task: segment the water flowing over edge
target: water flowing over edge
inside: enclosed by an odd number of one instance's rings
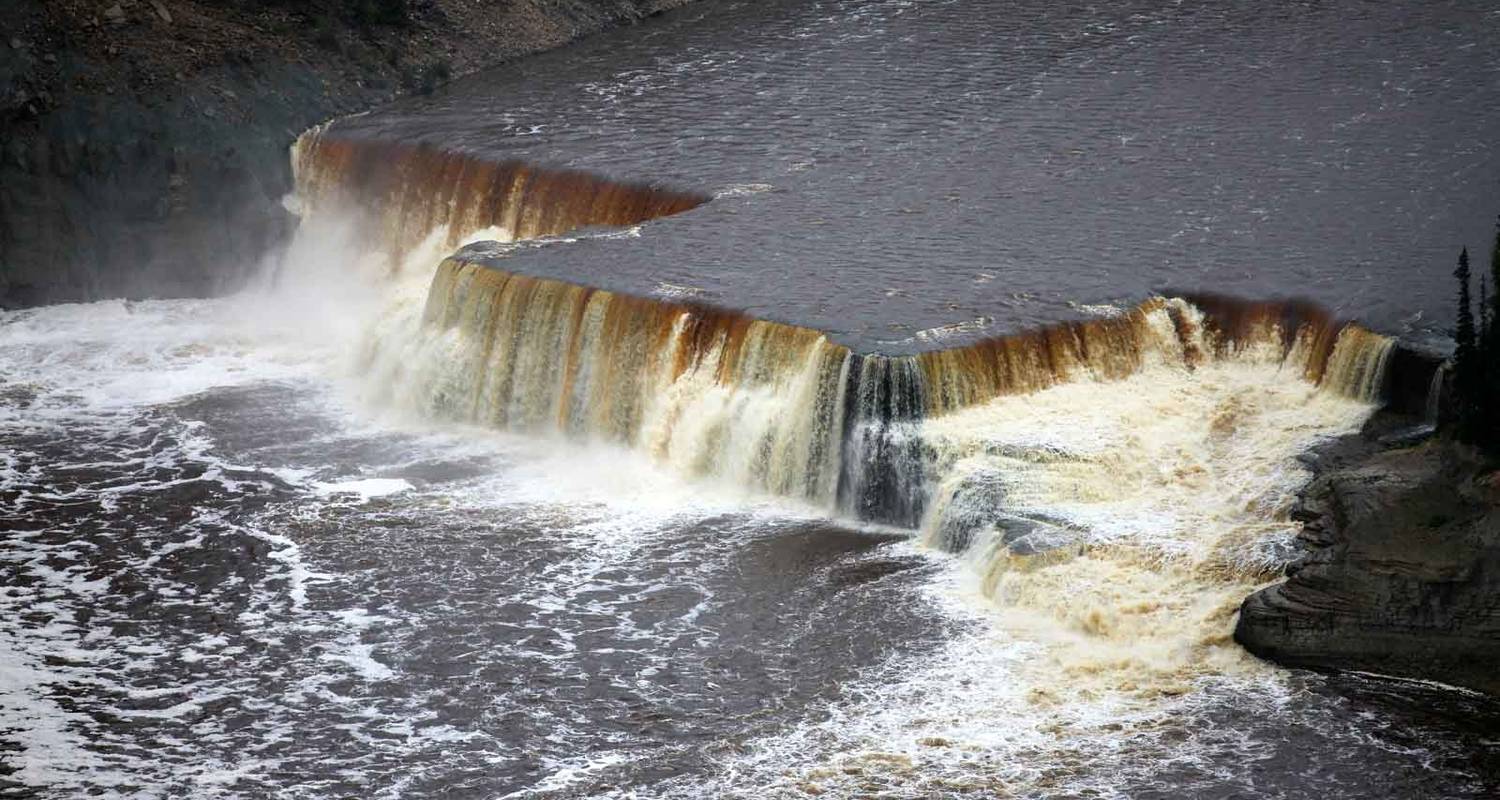
[[[811,329],[763,320],[711,306],[641,297],[503,271],[490,263],[456,256],[442,260],[423,302],[369,337],[358,368],[387,404],[458,422],[589,442],[604,441],[644,453],[680,476],[793,499],[829,515],[917,530],[917,541],[969,561],[981,595],[996,602],[1009,628],[1048,644],[1045,668],[1069,678],[1062,684],[1036,676],[1030,702],[1044,705],[1120,694],[1147,700],[1187,692],[1196,679],[1259,670],[1228,638],[1240,600],[1290,559],[1295,528],[1286,515],[1305,474],[1287,463],[1318,438],[1355,431],[1372,410],[1394,342],[1356,325],[1303,324],[1288,336],[1282,314],[1246,313],[1230,326],[1181,298],[1153,298],[1119,317],[1057,326],[1012,340],[901,358],[855,353]]]
[[[703,196],[405,146],[340,140],[312,130],[295,149],[305,224],[352,216],[359,248],[385,265],[376,278],[402,287],[364,335],[356,368],[377,404],[462,423],[620,446],[645,454],[677,475],[757,494],[783,497],[827,515],[918,531],[918,542],[970,561],[979,594],[995,602],[1009,628],[1048,645],[1041,670],[1070,676],[1064,687],[1036,676],[1035,703],[1121,694],[1151,697],[1181,693],[1196,679],[1253,669],[1228,637],[1237,602],[1290,559],[1295,528],[1287,511],[1306,473],[1288,463],[1318,439],[1354,431],[1386,391],[1387,373],[1402,368],[1394,341],[1305,302],[1252,302],[1206,294],[1152,297],[1123,312],[906,356],[854,352],[819,331],[682,299],[644,297],[511,271],[507,248],[443,253],[464,242],[553,236],[593,225],[630,225],[693,207]]]
[[[976,512],[973,501],[954,503],[987,479],[970,476],[976,455],[1008,456],[980,431],[957,434],[959,421],[1004,398],[1025,397],[1075,385],[1105,386],[1152,375],[1188,376],[1217,364],[1254,364],[1272,381],[1303,385],[1367,408],[1382,395],[1395,342],[1305,301],[1253,302],[1209,294],[1154,297],[1122,312],[905,356],[854,352],[815,330],[690,301],[644,297],[507,271],[506,257],[462,252],[441,260],[420,308],[366,338],[362,368],[384,400],[440,417],[484,426],[607,441],[646,453],[678,472],[797,500],[852,519],[922,530],[928,543],[961,553],[975,544],[974,530],[1003,527],[1005,503],[985,492],[994,508]],[[704,195],[509,162],[495,162],[429,147],[337,138],[324,127],[303,134],[293,152],[302,210],[309,219],[331,208],[357,216],[367,244],[397,265],[482,236],[511,240],[556,235],[584,227],[629,225],[687,210],[709,199]],[[1056,522],[1032,519],[1005,539],[1023,551],[1050,537],[1031,534]]]
[[[1190,372],[1208,362],[1233,360],[1275,365],[1279,375],[1366,403],[1377,401],[1393,341],[1354,324],[1337,323],[1320,314],[1289,329],[1284,307],[1213,299],[1218,309],[1231,308],[1236,316],[1214,315],[1185,298],[1154,298],[1116,317],[1063,324],[963,347],[908,356],[860,355],[808,328],[767,321],[708,305],[635,296],[503,271],[488,263],[455,255],[438,266],[422,313],[423,337],[450,337],[459,366],[429,399],[435,411],[470,422],[519,429],[549,429],[621,442],[696,469],[740,455],[745,476],[773,493],[801,496],[827,505],[842,496],[841,507],[882,522],[912,521],[903,510],[858,504],[857,488],[881,495],[910,490],[913,476],[861,476],[835,462],[857,462],[867,470],[902,469],[901,437],[896,431],[1008,396],[1029,394],[1076,381],[1111,383],[1159,366]],[[683,422],[714,417],[709,430],[684,430]],[[763,402],[776,406],[776,412],[744,417]]]
[[[544,167],[513,160],[497,161],[424,145],[340,138],[330,133],[326,124],[303,133],[293,146],[291,157],[300,209],[304,214],[327,208],[361,209],[363,228],[392,262],[398,260],[436,230],[444,231],[443,244],[451,248],[471,232],[498,227],[518,239],[538,238],[592,226],[626,226],[687,211],[710,200],[709,195],[641,183],[617,181],[582,171]]]

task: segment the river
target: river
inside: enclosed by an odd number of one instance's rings
[[[305,134],[294,151],[302,227],[254,285],[228,298],[99,302],[0,312],[0,792],[6,796],[203,797],[1488,797],[1500,790],[1499,708],[1460,690],[1368,676],[1321,676],[1259,663],[1229,640],[1237,604],[1296,557],[1290,502],[1310,474],[1298,456],[1361,425],[1377,407],[1392,348],[1441,338],[1456,244],[1486,242],[1500,197],[1495,154],[1499,14],[1480,3],[1114,4],[1103,8],[968,2],[707,2]]]

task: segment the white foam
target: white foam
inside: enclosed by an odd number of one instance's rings
[[[533,796],[540,792],[555,792],[564,790],[585,780],[594,774],[614,766],[627,763],[631,760],[630,756],[621,752],[604,752],[588,754],[562,763],[553,762],[549,767],[554,770],[533,786],[502,796],[506,798],[512,798]]]
[[[343,663],[354,669],[364,680],[373,681],[389,680],[397,676],[395,672],[375,659],[373,655],[373,645],[362,644],[349,644],[337,651],[323,654],[322,659]]]
[[[913,338],[922,342],[941,342],[955,337],[975,334],[985,330],[992,326],[994,322],[993,318],[988,316],[982,316],[974,319],[921,330],[914,333]]]
[[[716,785],[691,787],[693,796],[753,796],[812,788],[842,796],[933,796],[957,787],[1031,787],[1042,764],[1110,752],[1119,739],[1203,699],[1206,685],[1275,698],[1277,679],[1168,645],[1166,656],[1193,662],[1171,694],[1132,695],[1107,664],[1093,677],[1066,672],[1098,658],[1139,659],[1158,642],[1145,632],[1122,646],[1098,647],[1106,626],[1130,624],[1073,612],[1113,604],[1152,579],[1191,589],[1205,585],[1162,568],[1172,562],[1258,568],[1256,545],[1292,530],[1275,517],[1305,475],[1289,458],[1318,437],[1348,430],[1365,410],[1282,377],[1264,364],[1225,364],[1188,373],[1153,371],[1125,383],[1073,383],[1036,395],[1002,400],[928,423],[924,432],[959,468],[1001,465],[1014,478],[1016,510],[1045,513],[1073,524],[1100,555],[1008,577],[999,592],[966,566],[927,552],[922,557],[945,563],[927,597],[960,632],[931,654],[897,656],[844,688],[843,699],[788,731],[753,742],[746,758],[727,761]],[[525,438],[446,425],[363,406],[357,352],[375,339],[410,341],[432,270],[447,249],[438,233],[428,237],[395,269],[362,252],[350,226],[328,218],[299,237],[276,282],[231,299],[199,301],[110,302],[0,313],[0,377],[38,394],[31,407],[0,405],[0,424],[19,427],[140,424],[136,413],[216,389],[282,381],[310,385],[342,415],[346,435],[411,437],[418,452],[514,464],[428,495],[404,478],[347,475],[313,465],[263,470],[324,504],[385,498],[418,515],[498,508],[555,540],[558,556],[508,598],[557,638],[544,648],[524,637],[504,644],[513,655],[564,664],[576,656],[580,631],[565,622],[579,607],[607,621],[617,639],[644,643],[646,673],[666,665],[650,648],[662,637],[697,631],[700,611],[716,599],[692,573],[740,542],[728,537],[699,542],[676,578],[701,596],[689,613],[664,623],[637,623],[630,609],[660,587],[624,584],[611,574],[690,525],[729,511],[762,522],[816,516],[819,511],[750,492],[733,479],[685,479],[628,450],[549,437]],[[67,680],[138,701],[179,700],[160,709],[116,709],[120,717],[143,722],[181,720],[230,695],[284,715],[269,738],[294,736],[298,698],[267,699],[211,676],[179,685],[139,687],[165,661],[209,665],[212,672],[254,653],[244,640],[208,635],[179,648],[73,631],[58,623],[46,629],[0,628],[0,712],[27,742],[17,780],[31,786],[86,790],[168,778],[150,761],[114,763],[93,749],[98,726],[56,702],[56,687]],[[349,733],[369,739],[373,719],[421,748],[473,735],[453,728],[400,726],[344,684],[400,679],[364,637],[393,620],[360,607],[339,606],[318,593],[344,578],[308,561],[299,542],[282,530],[239,531],[266,544],[272,568],[237,620],[263,645],[295,633],[323,671],[303,677],[299,694],[347,711]],[[41,588],[0,590],[0,607],[11,619],[55,605],[54,618],[107,590],[110,580],[57,564],[87,561],[15,536],[0,555]],[[231,490],[243,484],[229,474],[255,470],[218,459],[206,426],[188,420],[173,447],[140,459],[137,472],[191,463]],[[547,762],[548,774],[522,794],[567,790],[631,758],[624,750],[597,750]],[[206,758],[175,778],[226,791],[265,767],[249,754],[239,763]],[[200,478],[154,478],[82,490],[106,503]],[[146,569],[173,554],[217,545],[203,534],[151,542]],[[0,454],[0,476],[8,485],[35,480],[16,454]],[[1102,549],[1125,544],[1150,552],[1142,564],[1118,564]],[[393,360],[442,357],[449,341],[388,354]],[[982,331],[990,319],[916,334],[928,339]],[[163,600],[188,594],[163,580],[152,587]],[[558,723],[559,749],[581,740]],[[231,524],[199,513],[189,524]],[[1204,435],[1215,419],[1227,436]],[[783,407],[768,403],[759,416],[774,416]],[[504,230],[470,237],[507,239]]]
[[[668,299],[697,298],[705,293],[703,289],[696,287],[675,284],[659,281],[653,291],[656,296]]]
[[[403,479],[375,478],[330,482],[313,482],[312,487],[313,492],[322,498],[344,495],[352,495],[358,498],[358,502],[367,502],[372,499],[407,491],[413,488],[411,483]]]
[[[755,195],[773,191],[775,186],[765,183],[744,183],[729,185],[715,192],[714,197],[719,199]]]

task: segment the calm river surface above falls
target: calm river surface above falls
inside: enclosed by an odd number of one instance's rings
[[[1082,378],[879,431],[929,458],[926,512],[916,527],[865,524],[811,496],[788,499],[682,453],[672,431],[702,419],[709,452],[761,464],[774,439],[734,435],[804,411],[765,384],[691,386],[688,373],[643,401],[637,438],[462,423],[449,413],[467,330],[433,331],[427,289],[449,246],[431,237],[388,263],[359,226],[319,208],[262,282],[231,298],[75,304],[0,313],[0,797],[452,798],[1089,797],[1483,798],[1500,795],[1500,708],[1445,687],[1285,671],[1254,661],[1229,641],[1235,607],[1295,556],[1286,506],[1309,475],[1297,457],[1322,440],[1356,430],[1373,409],[1369,396],[1335,394],[1254,353],[1186,368],[1164,357],[1106,381]],[[626,229],[588,229],[545,246],[471,245],[507,270],[662,299],[694,299],[813,329],[857,350],[901,355],[1061,320],[1098,319],[1170,290],[1309,297],[1382,333],[1423,340],[1447,325],[1452,255],[1487,241],[1500,199],[1500,12],[1484,3],[1257,3],[705,2],[331,126],[324,134],[362,143],[420,143],[492,160],[515,159],[710,194],[706,205]],[[970,546],[966,498],[979,498],[1068,534],[1062,547]]]
[[[934,328],[971,322],[953,334],[999,333],[1080,313],[1079,306],[1131,303],[1162,289],[1212,290],[1254,297],[1307,296],[1390,333],[1419,330],[1451,320],[1451,273],[1460,243],[1483,250],[1500,204],[1500,54],[1486,44],[1500,34],[1500,14],[1488,3],[1127,3],[821,2],[709,3],[464,81],[443,93],[340,122],[335,132],[574,167],[718,194],[716,202],[660,224],[643,243],[596,242],[587,253],[551,253],[528,260],[524,270],[644,293],[679,286],[708,301],[837,334],[846,343],[890,353],[953,340]]]

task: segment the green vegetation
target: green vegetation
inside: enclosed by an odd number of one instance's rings
[[[1471,295],[1471,269],[1467,248],[1462,251],[1454,274],[1459,283],[1453,386],[1454,396],[1452,419],[1456,436],[1461,440],[1475,445],[1491,456],[1500,458],[1500,224],[1497,224],[1496,238],[1492,250],[1489,276],[1480,275],[1477,317],[1475,313],[1475,300]]]

